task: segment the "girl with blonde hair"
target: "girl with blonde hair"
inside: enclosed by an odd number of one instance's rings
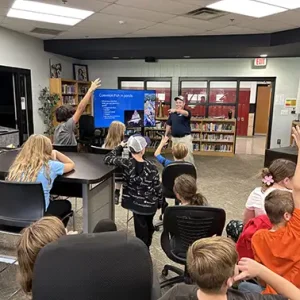
[[[117,121],[113,121],[110,125],[109,127],[107,136],[103,145],[102,148],[107,149],[113,149],[119,145],[123,140],[124,139],[125,125],[121,122]]]
[[[23,290],[27,294],[31,294],[32,288],[33,271],[35,262],[40,250],[48,244],[59,239],[62,236],[66,235],[66,231],[62,221],[55,217],[44,217],[26,228],[21,232],[21,236],[18,242],[17,249],[17,255],[19,268],[18,273],[18,280]]]
[[[110,125],[109,127],[107,136],[103,145],[102,144],[102,148],[107,149],[115,149],[124,139],[124,133],[126,128],[124,124],[122,122],[118,121],[113,121]],[[121,184],[116,182],[115,185],[115,204],[118,205],[119,203]]]
[[[35,134],[30,136],[28,140],[23,145],[21,150],[10,168],[6,180],[18,182],[37,182],[41,183],[43,188],[45,201],[45,215],[51,215],[59,217],[60,219],[64,219],[65,226],[68,222],[68,218],[64,218],[71,212],[71,204],[69,201],[65,200],[50,201],[50,191],[53,185],[54,180],[58,176],[71,171],[74,169],[75,165],[73,161],[63,154],[53,149],[50,139],[40,134]]]

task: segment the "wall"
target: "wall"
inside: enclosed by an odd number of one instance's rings
[[[297,97],[298,86],[300,75],[300,58],[276,58],[268,60],[268,66],[264,69],[252,69],[252,59],[236,59],[192,60],[161,60],[157,63],[146,63],[140,60],[120,61],[110,60],[112,61],[85,61],[89,66],[90,79],[101,77],[102,81],[103,88],[118,88],[118,77],[173,77],[172,88],[172,93],[173,97],[178,94],[178,77],[229,77],[233,76],[240,77],[277,77],[275,95],[283,95],[286,97]],[[276,140],[281,138],[283,147],[289,145],[289,138],[292,119],[295,119],[295,115],[281,115],[281,111],[285,106],[278,104],[274,106],[273,117],[273,124],[271,136],[271,147],[276,147]]]
[[[44,124],[38,112],[39,103],[38,98],[39,92],[42,87],[49,86],[49,59],[51,58],[58,62],[62,62],[63,74],[63,78],[73,78],[72,64],[75,60],[68,58],[55,55],[48,53],[43,50],[43,41],[23,34],[0,27],[0,39],[1,43],[0,52],[0,65],[20,68],[31,69],[32,90],[33,112],[34,129],[35,133],[43,133],[44,129]]]

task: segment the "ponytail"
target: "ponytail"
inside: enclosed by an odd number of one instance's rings
[[[200,193],[196,193],[192,198],[190,201],[190,205],[201,206],[207,206],[208,204],[208,202],[206,198]]]

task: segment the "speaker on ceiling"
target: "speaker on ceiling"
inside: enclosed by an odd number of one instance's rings
[[[155,63],[157,61],[155,57],[145,57],[145,62],[148,63]]]

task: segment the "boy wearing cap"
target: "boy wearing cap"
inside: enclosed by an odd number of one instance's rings
[[[131,154],[131,158],[122,158],[121,154],[126,144],[123,142],[113,150],[105,156],[104,161],[107,164],[116,166],[122,169],[124,182],[123,186],[122,207],[133,212],[135,232],[136,236],[144,242],[147,246],[149,248],[152,242],[152,238],[154,231],[153,218],[159,206],[162,202],[163,198],[161,185],[158,171],[156,167],[152,162],[143,158],[147,144],[147,142],[143,136],[131,136],[127,142],[127,146]]]
[[[166,124],[166,129],[165,136],[168,136],[171,130],[172,140],[173,146],[179,143],[185,143],[188,149],[188,154],[185,160],[193,164],[194,164],[193,147],[190,122],[191,116],[191,112],[185,108],[185,102],[183,96],[178,96],[174,99],[176,102],[176,109],[169,109],[169,117]]]

